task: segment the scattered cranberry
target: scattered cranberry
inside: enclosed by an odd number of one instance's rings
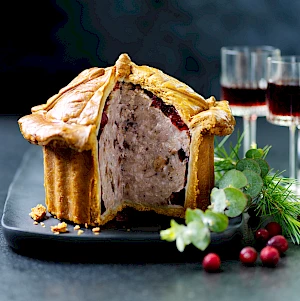
[[[278,263],[280,256],[279,251],[274,247],[270,246],[267,246],[263,248],[260,253],[260,258],[264,266],[274,267]]]
[[[255,233],[255,237],[257,241],[262,242],[267,242],[270,236],[268,230],[264,228],[262,228],[258,229]]]
[[[269,222],[266,226],[265,228],[268,230],[270,238],[271,237],[272,237],[276,235],[281,235],[282,233],[282,228],[280,224],[274,221],[273,222]]]
[[[245,247],[240,251],[239,257],[241,262],[246,265],[250,265],[254,264],[257,259],[258,254],[257,253],[257,252],[253,247],[249,246]]]
[[[221,263],[220,257],[217,254],[213,253],[208,253],[203,259],[202,265],[205,271],[210,272],[214,272],[219,270]]]
[[[288,242],[286,238],[282,235],[275,235],[268,240],[267,245],[270,246],[274,247],[282,254],[287,251],[288,247]]]

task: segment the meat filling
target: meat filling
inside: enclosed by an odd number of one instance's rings
[[[183,123],[174,107],[165,105],[161,100],[138,86],[123,83],[119,83],[110,95],[105,107],[99,132],[99,155],[102,198],[102,210],[117,207],[124,199],[129,203],[138,203],[145,206],[168,205],[183,205],[190,145],[190,136],[187,126]]]

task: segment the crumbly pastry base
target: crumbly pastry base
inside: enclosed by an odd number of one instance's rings
[[[185,208],[200,208],[205,210],[209,204],[209,196],[214,183],[214,151],[213,147],[214,135],[221,136],[231,134],[234,128],[235,122],[227,101],[216,101],[214,97],[205,99],[183,83],[154,68],[134,64],[126,54],[122,54],[114,66],[106,68],[93,68],[83,71],[69,84],[52,97],[46,103],[32,108],[32,113],[19,119],[20,132],[30,143],[42,146],[44,154],[44,171],[45,201],[48,211],[59,219],[71,221],[77,224],[87,224],[91,226],[103,225],[116,216],[117,212],[127,207],[131,207],[141,211],[154,211],[160,214],[177,217],[184,217]],[[107,99],[117,82],[124,82],[138,85],[162,99],[164,103],[174,106],[184,123],[188,126],[191,138],[189,162],[186,186],[186,194],[184,206],[152,206],[123,200],[119,207],[108,209],[101,216],[101,187],[98,164],[98,158],[97,137],[100,126],[102,113]]]
[[[68,220],[78,224],[100,225],[100,213],[99,190],[97,186],[98,180],[97,178],[98,164],[94,159],[91,151],[87,151],[79,152],[69,148],[59,146],[51,144],[43,147],[44,161],[44,175],[45,197],[45,201],[48,211],[59,219],[64,220]]]

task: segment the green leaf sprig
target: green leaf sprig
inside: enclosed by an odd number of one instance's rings
[[[176,241],[177,248],[180,252],[184,251],[186,246],[192,243],[194,246],[203,251],[209,246],[211,240],[210,235],[211,231],[218,232],[223,232],[228,226],[229,221],[227,215],[213,211],[208,209],[204,212],[199,209],[193,209],[187,208],[185,217],[186,225],[178,224],[173,218],[170,224],[170,228],[160,231],[160,235],[161,239],[171,242]]]
[[[192,244],[199,249],[203,251],[209,246],[211,239],[211,232],[221,233],[227,229],[229,223],[229,219],[239,215],[246,209],[248,198],[240,188],[246,187],[249,184],[247,178],[239,171],[229,170],[220,181],[220,187],[214,187],[211,192],[211,204],[207,210],[203,211],[199,209],[193,209],[187,208],[185,216],[185,225],[179,224],[173,219],[171,221],[170,228],[160,231],[160,235],[161,239],[171,242],[176,241],[177,248],[181,253],[187,245]],[[241,180],[241,174],[243,177]]]
[[[243,135],[238,134],[238,138],[235,146],[230,145],[230,152],[228,152],[225,146],[229,136],[227,136],[215,146],[215,187],[212,189],[210,197],[211,204],[205,212],[199,209],[186,209],[185,224],[178,224],[175,220],[171,220],[170,228],[160,231],[160,236],[162,240],[170,241],[176,241],[177,248],[181,253],[187,245],[192,244],[202,251],[206,249],[210,243],[210,236],[211,232],[222,232],[226,230],[229,223],[229,219],[237,216],[245,212],[251,208],[262,221],[271,218],[276,221],[282,226],[283,234],[290,238],[295,243],[300,244],[300,222],[298,219],[300,215],[300,200],[291,187],[298,182],[294,179],[282,177],[282,172],[273,172],[266,160],[266,157],[272,146],[266,146],[263,148],[252,148],[247,151],[244,158],[240,158],[239,154],[242,143]]]
[[[296,179],[283,176],[284,171],[275,171],[269,167],[266,158],[272,146],[266,146],[262,149],[258,148],[252,148],[248,150],[244,158],[240,159],[239,153],[243,137],[238,134],[238,138],[235,146],[230,145],[228,152],[225,145],[229,137],[228,135],[215,145],[215,168],[216,182],[220,181],[220,178],[229,170],[235,169],[242,170],[248,177],[250,187],[245,186],[245,190],[250,196],[248,205],[245,211],[251,210],[262,221],[258,224],[257,228],[261,227],[265,222],[271,219],[279,223],[283,230],[283,235],[290,238],[293,243],[300,244],[300,199],[293,188],[296,185],[300,185]],[[259,166],[261,170],[261,175],[262,183],[257,177],[250,180],[248,169],[257,172],[256,167],[250,163],[249,159],[253,159]]]

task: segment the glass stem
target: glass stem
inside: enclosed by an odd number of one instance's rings
[[[244,118],[243,119],[244,137],[243,141],[244,153],[245,154],[250,148],[255,147],[257,146],[256,141],[256,131],[257,115],[246,115],[242,117]]]
[[[296,173],[297,161],[297,154],[298,156],[297,149],[297,143],[298,145],[297,136],[296,125],[290,125],[289,128],[289,168],[290,178],[292,178],[296,179],[297,177]]]
[[[300,162],[299,158],[300,154],[300,126],[297,126],[296,133],[297,131],[297,136],[296,141],[297,145],[296,156],[297,160],[296,173],[296,180],[299,181],[300,179],[300,165],[299,167]]]

